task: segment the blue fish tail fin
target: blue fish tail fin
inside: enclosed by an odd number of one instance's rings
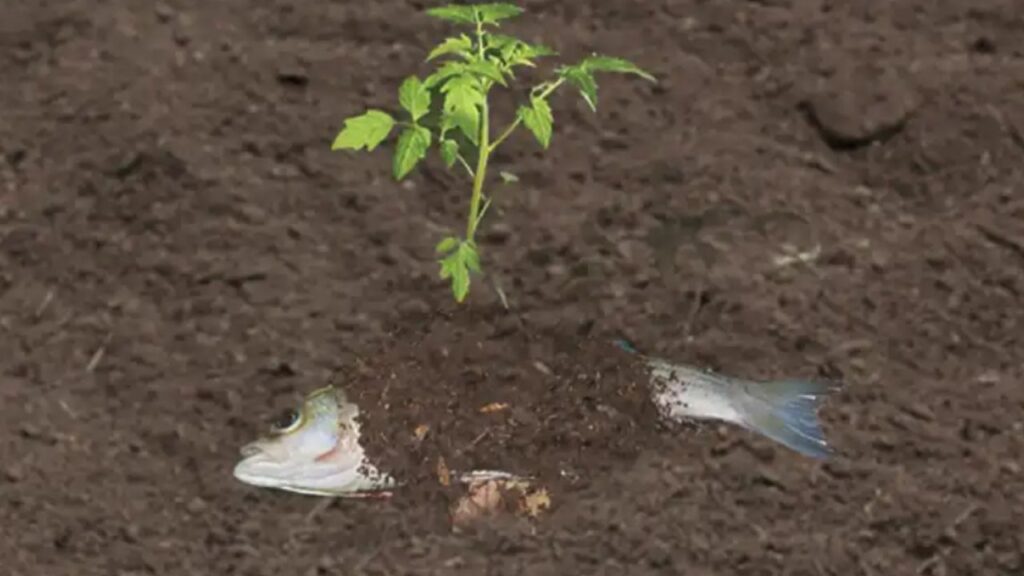
[[[778,380],[757,385],[756,395],[759,402],[754,403],[746,416],[746,423],[751,429],[804,455],[818,459],[826,459],[833,453],[827,442],[818,417],[816,413],[826,397],[838,387],[833,383],[797,380]]]

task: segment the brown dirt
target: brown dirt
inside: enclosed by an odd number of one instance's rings
[[[551,43],[571,57],[595,50],[633,59],[663,80],[656,87],[617,77],[603,82],[597,116],[568,92],[555,99],[556,134],[546,155],[524,134],[497,161],[522,178],[517,190],[502,195],[484,234],[484,264],[490,273],[459,310],[437,279],[431,248],[444,228],[460,226],[466,185],[434,164],[402,186],[389,180],[387,155],[333,155],[327,148],[342,118],[369,106],[391,106],[395,88],[445,29],[414,13],[414,2],[91,2],[4,2],[0,28],[0,418],[0,556],[9,574],[572,574],[1009,575],[1024,572],[1024,83],[1024,12],[1019,1],[844,3],[817,1],[525,1],[530,14],[515,31]],[[437,520],[446,502],[424,491],[387,502],[339,502],[311,517],[317,499],[244,487],[230,475],[240,445],[258,433],[275,410],[341,374],[368,395],[393,372],[395,397],[417,402],[451,448],[487,425],[478,417],[457,419],[485,401],[508,401],[511,411],[472,459],[504,465],[524,453],[549,472],[569,461],[588,472],[582,482],[563,486],[546,521],[453,535]],[[577,402],[597,374],[624,370],[600,344],[615,333],[667,357],[750,378],[828,374],[847,384],[822,415],[841,457],[818,465],[735,428],[710,426],[697,432],[656,429],[633,394],[616,400],[605,378],[588,403]],[[774,258],[817,248],[817,258],[781,266]],[[396,439],[417,413],[405,409],[390,430]],[[509,295],[511,311],[502,309],[493,281]],[[588,417],[608,427],[587,433]],[[427,410],[448,402],[459,411]]]

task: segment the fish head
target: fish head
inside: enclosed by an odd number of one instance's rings
[[[325,387],[306,396],[299,406],[287,409],[272,422],[268,434],[241,447],[241,459],[236,465],[233,472],[235,478],[244,483],[255,486],[316,495],[344,496],[386,488],[390,481],[366,464],[364,451],[359,442],[358,409],[356,405],[348,402],[343,392],[333,387]]]

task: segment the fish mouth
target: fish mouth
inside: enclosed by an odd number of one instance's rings
[[[234,466],[233,476],[241,482],[255,486],[264,487],[275,487],[280,486],[282,482],[274,472],[280,470],[280,464],[276,462],[257,445],[251,444],[244,446],[240,451],[243,458]]]
[[[285,460],[275,457],[272,453],[267,451],[261,442],[257,441],[242,446],[240,450],[241,460],[234,466],[233,475],[237,480],[250,485],[261,487],[281,488],[289,484],[296,471],[300,466],[297,462]]]
[[[324,496],[363,497],[387,492],[392,487],[393,479],[384,474],[374,475],[374,470],[364,470],[359,459],[348,465],[338,465],[333,462],[284,460],[276,458],[256,444],[249,444],[240,449],[243,457],[234,467],[233,475],[237,480],[255,487],[272,488],[299,493]]]

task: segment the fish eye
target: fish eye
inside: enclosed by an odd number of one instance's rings
[[[274,433],[282,434],[291,432],[298,428],[302,421],[302,415],[300,411],[296,409],[287,409],[276,418],[271,424],[271,428]]]

